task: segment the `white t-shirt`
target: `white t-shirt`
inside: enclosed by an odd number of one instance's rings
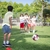
[[[20,19],[20,23],[24,23],[24,17],[21,16]]]
[[[9,26],[10,26],[9,22],[9,18],[12,17],[13,17],[13,13],[9,11],[9,12],[6,13],[3,19],[3,23],[2,26],[6,25],[5,24]]]
[[[32,23],[36,23],[36,18],[33,18],[31,19]]]
[[[31,22],[30,17],[27,18],[27,23],[30,24]]]
[[[25,22],[27,22],[28,18],[28,16],[26,14],[24,17]]]

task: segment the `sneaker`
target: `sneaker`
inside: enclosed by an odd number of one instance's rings
[[[5,44],[1,45],[3,46],[7,45]]]
[[[7,46],[11,46],[11,44],[9,43],[7,44],[5,45]]]
[[[37,32],[37,30],[34,31]]]
[[[30,32],[31,31],[27,32],[30,33]]]
[[[33,33],[35,33],[35,30],[33,30]]]

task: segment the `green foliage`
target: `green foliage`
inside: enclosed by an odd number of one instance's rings
[[[49,14],[50,17],[50,10],[46,9],[44,9],[43,12],[44,18],[46,15],[46,18]]]
[[[23,8],[22,12],[27,12],[27,14],[30,9],[29,5],[27,3]]]
[[[7,10],[6,8],[7,2],[0,2],[0,15],[3,19],[3,17]]]
[[[47,18],[46,22],[50,22],[50,17],[47,17]]]
[[[44,0],[40,1],[42,0],[36,0],[29,5],[28,4],[24,5],[21,3],[19,3],[19,4],[15,2],[13,3],[12,1],[6,2],[7,1],[1,2],[0,0],[0,17],[4,18],[4,15],[7,11],[7,7],[8,5],[12,5],[14,9],[13,10],[14,16],[15,18],[20,16],[21,13],[26,13],[26,12],[31,15],[35,14],[41,11],[42,9],[42,4],[43,6],[42,2],[43,3],[42,1]],[[45,1],[44,4],[46,4]],[[48,7],[50,7],[49,5]]]
[[[12,5],[14,7],[13,12],[14,12],[14,17],[20,16],[16,14],[24,13],[27,12],[28,14],[31,14],[35,12],[38,12],[37,9],[39,9],[39,8],[37,8],[36,4],[35,6],[32,6],[30,5],[30,6],[28,4],[24,5],[21,3],[18,4],[15,2],[13,3],[11,1],[10,2],[2,2],[0,3],[0,8],[1,10],[0,10],[0,16],[2,16],[3,19],[4,15],[7,12],[7,7],[8,5]],[[35,7],[36,6],[36,7]],[[34,7],[34,8],[33,8]],[[17,15],[17,16],[16,16]]]

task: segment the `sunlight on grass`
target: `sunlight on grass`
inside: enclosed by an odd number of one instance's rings
[[[13,39],[9,39],[12,41],[16,40],[15,39],[14,37]]]
[[[33,33],[32,32],[30,33],[20,33],[20,31],[19,26],[13,26],[12,30],[11,39],[10,39],[12,46],[12,50],[50,50],[50,25],[49,27],[45,26],[44,27],[38,26],[36,28],[37,32],[34,34],[38,34],[39,36],[39,40],[35,41],[32,39]],[[0,45],[2,45],[3,37],[3,35],[1,27],[0,28]],[[0,46],[0,48],[1,50],[5,50],[6,49]]]
[[[18,43],[22,42],[22,40],[19,40]]]

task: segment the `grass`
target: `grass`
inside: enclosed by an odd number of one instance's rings
[[[10,41],[12,45],[11,48],[12,46],[12,50],[50,50],[50,26],[46,27],[48,26],[41,27],[41,26],[36,27],[37,32],[35,33],[39,35],[39,40],[37,41],[32,40],[32,37],[33,33],[26,33],[28,34],[24,33],[20,33],[20,31],[19,27],[15,26],[17,27],[13,27],[12,29],[12,33]],[[1,27],[0,28],[0,50],[5,50],[5,46],[3,49],[2,45],[3,37],[3,33]]]

